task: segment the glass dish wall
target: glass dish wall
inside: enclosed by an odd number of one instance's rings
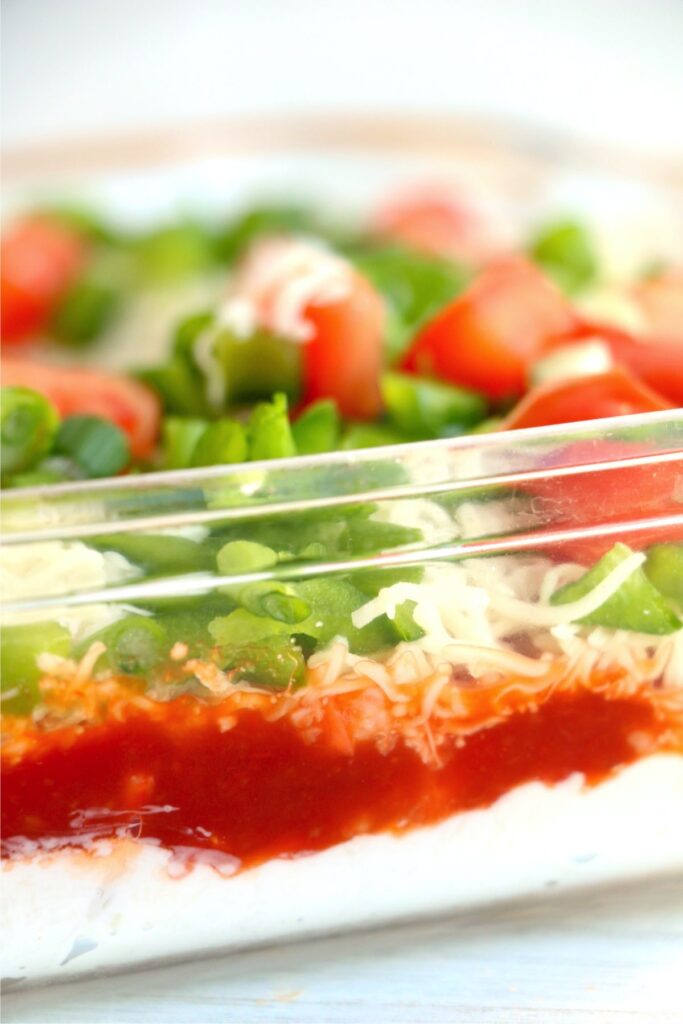
[[[680,869],[683,865],[683,630],[683,415],[662,414],[349,453],[7,492],[2,497],[4,602],[2,623],[4,912],[12,937],[3,954],[3,974],[16,979],[53,977],[442,912],[505,898]]]

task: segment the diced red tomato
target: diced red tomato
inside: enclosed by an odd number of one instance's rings
[[[673,270],[640,282],[633,289],[634,297],[642,308],[648,323],[648,334],[659,341],[675,343],[683,346],[683,270]]]
[[[517,429],[597,419],[608,417],[649,412],[673,408],[673,405],[625,370],[618,368],[602,374],[547,382],[531,390],[513,410],[504,423],[505,429]]]
[[[635,337],[617,327],[581,320],[569,334],[548,340],[545,347],[551,349],[591,338],[598,338],[609,347],[614,361],[630,371],[644,383],[675,404],[683,407],[683,344],[670,340],[646,340]]]
[[[450,191],[442,188],[433,187],[417,190],[392,198],[376,212],[371,228],[373,233],[390,240],[401,242],[427,253],[453,259],[478,262],[491,255],[496,246],[490,227],[473,204],[461,200]]]
[[[373,419],[379,414],[381,407],[379,383],[383,357],[384,304],[375,289],[361,275],[353,273],[350,294],[338,300],[324,305],[310,304],[303,315],[314,327],[314,336],[304,347],[304,399],[306,403],[322,398],[334,398],[343,416],[355,419]]]
[[[156,396],[141,383],[126,376],[87,369],[72,369],[35,363],[30,361],[10,358],[3,361],[2,372],[2,385],[27,387],[40,392],[50,399],[63,417],[78,414],[94,415],[113,421],[128,435],[132,454],[137,458],[146,458],[152,451],[157,440],[160,417],[160,408]]]
[[[484,393],[493,401],[520,395],[525,390],[528,367],[537,357],[546,339],[556,335],[569,333],[575,326],[576,318],[566,298],[534,265],[520,257],[509,257],[492,263],[461,296],[443,310],[421,330],[403,360],[403,368],[411,372],[431,375]]]
[[[45,328],[58,301],[82,269],[86,259],[86,245],[80,236],[65,226],[44,219],[32,219],[16,223],[2,239],[1,248],[2,266],[0,276],[2,313],[1,318],[1,334],[3,342],[10,344],[22,343]]]
[[[565,467],[586,465],[596,462],[617,462],[613,468],[562,475],[560,482],[549,474],[525,485],[524,489],[536,499],[536,514],[547,518],[548,530],[593,527],[600,524],[624,523],[655,517],[679,515],[683,510],[683,456],[666,461],[640,463],[633,461],[647,452],[645,446],[638,443],[606,439],[572,442],[560,450],[548,466],[549,472],[556,464]],[[638,550],[656,543],[683,539],[683,523],[679,527],[668,525],[650,529],[636,528],[616,535],[578,537],[553,545],[553,555],[588,565],[593,564],[619,540]]]

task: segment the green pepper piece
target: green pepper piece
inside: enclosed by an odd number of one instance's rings
[[[208,427],[208,420],[192,417],[166,416],[162,422],[162,468],[172,470],[189,468],[192,464],[192,456],[197,443]]]
[[[531,242],[530,253],[533,259],[569,294],[575,294],[596,278],[598,268],[592,240],[583,226],[571,221],[560,221],[549,225],[542,229]]]
[[[40,699],[38,683],[42,673],[37,664],[37,657],[44,652],[67,658],[71,648],[71,639],[68,630],[56,622],[47,621],[0,627],[0,684],[2,691],[2,712],[16,715],[29,714]]]
[[[324,647],[338,635],[347,640],[352,651],[360,654],[377,652],[395,644],[397,637],[396,632],[386,616],[381,616],[359,630],[352,623],[351,614],[367,602],[367,596],[345,578],[312,578],[297,584],[295,589],[298,596],[308,603],[312,610],[309,618],[298,624],[295,632],[309,635],[317,639],[319,647]]]
[[[292,631],[290,625],[281,621],[253,613],[244,608],[238,608],[226,616],[221,616],[213,619],[209,624],[209,632],[217,644],[224,647],[238,647],[244,644],[256,643],[268,637],[277,636],[289,637]]]
[[[215,357],[223,372],[226,404],[247,403],[270,398],[273,394],[280,392],[295,400],[300,392],[302,373],[302,346],[259,330],[247,338],[237,337],[226,329],[220,329],[217,333],[214,347]]]
[[[347,428],[342,438],[340,448],[344,450],[353,450],[399,444],[424,439],[421,437],[408,434],[391,424],[379,423],[350,423]]]
[[[61,342],[75,346],[85,345],[97,338],[110,324],[120,304],[120,294],[108,284],[84,276],[72,285],[61,299],[52,319],[51,328],[53,334]]]
[[[296,447],[287,413],[287,400],[285,394],[277,393],[271,402],[257,405],[253,411],[248,426],[250,458],[255,461],[282,458],[296,455]]]
[[[41,394],[30,389],[21,387],[3,387],[0,391],[0,431],[2,474],[8,476],[32,467],[50,450],[59,426],[59,414],[53,405]]]
[[[191,466],[196,467],[241,463],[245,461],[248,453],[247,438],[244,427],[236,420],[224,418],[209,424],[196,442],[191,458]]]
[[[307,408],[292,425],[292,434],[298,453],[302,455],[314,454],[334,451],[338,447],[341,430],[341,421],[336,404],[333,400],[325,399],[314,403]]]
[[[229,541],[219,549],[216,560],[219,572],[223,575],[237,575],[269,569],[278,562],[278,554],[270,548],[256,542],[243,540]]]
[[[645,573],[651,583],[662,594],[683,609],[683,544],[677,543],[665,543],[651,546],[647,552],[647,558],[644,568]]]
[[[390,620],[393,624],[402,640],[409,642],[416,641],[425,635],[424,630],[415,622],[414,615],[414,611],[416,607],[416,602],[411,600],[405,600],[396,607],[395,613]]]
[[[302,651],[291,638],[283,636],[262,637],[257,643],[220,648],[220,664],[224,670],[234,672],[237,679],[256,684],[269,689],[280,690],[299,687],[304,681],[306,666]]]
[[[473,426],[484,419],[487,409],[486,399],[479,392],[401,373],[393,372],[384,374],[381,380],[381,391],[387,414],[394,424],[405,432],[429,438],[451,435]]]
[[[662,595],[650,581],[642,568],[637,568],[622,584],[617,591],[596,610],[578,621],[586,624],[658,635],[664,635],[675,631],[681,627],[681,622]],[[618,543],[578,580],[563,587],[551,596],[551,604],[560,605],[576,601],[589,593],[632,553],[626,545]]]
[[[194,223],[179,223],[160,228],[136,241],[134,248],[139,274],[144,283],[155,285],[169,285],[191,276],[200,274],[210,269],[214,259],[213,242],[204,226]]]

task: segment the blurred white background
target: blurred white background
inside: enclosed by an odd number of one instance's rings
[[[5,146],[54,138],[230,114],[278,110],[432,110],[469,115],[507,116],[537,127],[564,130],[588,141],[601,141],[673,155],[683,153],[681,110],[683,103],[683,0],[3,0],[3,130]]]

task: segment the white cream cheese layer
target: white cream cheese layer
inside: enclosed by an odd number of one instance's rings
[[[234,875],[200,862],[181,877],[169,851],[125,839],[99,845],[94,853],[64,849],[3,864],[2,878],[2,920],[12,940],[4,945],[1,970],[4,977],[32,979],[58,977],[217,950],[236,949],[280,939],[379,925],[416,916],[445,913],[498,900],[683,869],[683,756],[658,754],[641,760],[595,788],[585,788],[578,774],[552,788],[536,782],[516,788],[487,809],[459,814],[437,825],[394,835],[363,836],[314,855],[276,860]]]

